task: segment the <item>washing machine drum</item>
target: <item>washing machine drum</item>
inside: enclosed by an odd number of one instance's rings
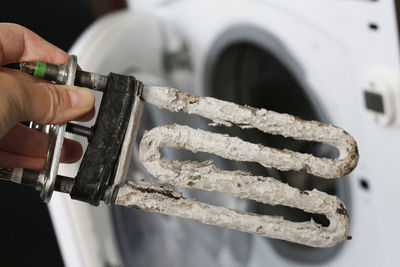
[[[113,210],[114,227],[125,266],[249,266],[250,261],[254,267],[265,262],[258,262],[259,255],[254,252],[255,241],[264,243],[266,249],[273,249],[284,257],[303,263],[319,263],[327,261],[339,251],[341,246],[322,250],[307,247],[278,240],[274,240],[236,231],[198,223],[194,221],[123,208],[116,206]],[[295,77],[267,48],[248,42],[235,42],[225,46],[217,53],[212,53],[214,58],[206,59],[210,63],[205,91],[211,96],[234,102],[296,115],[309,120],[326,120],[321,113],[309,99],[305,91]],[[230,161],[204,154],[194,154],[173,149],[163,151],[169,158],[199,160],[206,160],[212,158],[219,168],[230,170],[246,170],[256,175],[271,176],[302,190],[318,189],[345,199],[342,181],[327,180],[296,172],[282,172],[265,168],[257,164]],[[183,191],[184,195],[204,202],[262,214],[279,215],[293,221],[306,221],[312,218],[326,227],[329,223],[326,217],[308,214],[300,210],[281,206],[270,206],[252,201],[236,199],[228,195],[190,190],[192,191]],[[210,129],[242,138],[249,141],[279,148],[285,148],[326,157],[335,157],[337,152],[331,147],[317,143],[305,142],[265,134],[253,129],[244,130],[232,127],[229,129]],[[154,110],[144,110],[143,128],[154,128]],[[139,163],[135,162],[131,169],[135,170],[131,177],[153,178],[147,176]],[[186,123],[194,127],[200,126],[188,122],[186,117]]]

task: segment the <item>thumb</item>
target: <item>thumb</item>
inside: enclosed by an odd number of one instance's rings
[[[51,83],[43,82],[27,74],[16,71],[1,71],[0,76],[0,82],[1,86],[0,91],[1,98],[5,95],[10,109],[8,114],[15,114],[15,122],[32,120],[40,124],[57,124],[67,122],[85,114],[91,110],[94,104],[94,95],[89,89],[80,87],[58,85]]]

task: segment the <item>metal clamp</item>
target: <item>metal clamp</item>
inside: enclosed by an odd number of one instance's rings
[[[46,125],[46,127],[38,127],[38,125],[32,123],[31,127],[39,130],[46,129],[46,131],[50,137],[50,143],[46,159],[44,177],[40,195],[43,202],[47,203],[50,201],[54,188],[58,171],[59,164],[66,128],[66,124],[54,125]],[[68,85],[74,85],[75,78],[77,65],[77,57],[74,55],[70,55],[68,59],[67,64],[63,66],[59,73],[59,78],[57,79],[57,83]]]

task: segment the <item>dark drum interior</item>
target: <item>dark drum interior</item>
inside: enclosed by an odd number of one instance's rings
[[[225,48],[218,56],[210,73],[208,93],[217,98],[241,104],[295,115],[307,120],[325,121],[320,113],[310,100],[305,90],[291,72],[274,55],[263,48],[246,42],[247,43],[236,43]],[[230,168],[248,171],[255,175],[270,176],[301,190],[311,190],[315,188],[346,200],[341,180],[329,180],[294,171],[279,171],[271,169],[267,169],[255,163],[232,162]],[[319,157],[336,158],[338,153],[336,149],[330,146],[318,143],[301,141],[274,135],[267,134],[255,129],[241,129],[237,127],[218,127],[219,131],[233,136],[237,136],[247,141],[277,148],[284,148],[299,152],[312,154]],[[316,249],[283,241],[265,238],[266,243],[270,241],[279,254],[296,261],[311,263],[319,263],[328,261],[341,249],[341,245],[326,249]],[[324,226],[329,226],[329,221],[325,216],[305,213],[301,210],[280,206],[270,206],[249,200],[248,210],[260,214],[279,215],[293,221],[307,221],[312,219]]]

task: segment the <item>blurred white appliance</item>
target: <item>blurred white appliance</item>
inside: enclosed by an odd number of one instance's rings
[[[337,181],[326,181],[303,174],[265,170],[255,165],[232,162],[214,158],[218,166],[228,169],[244,169],[260,174],[273,176],[301,188],[317,188],[339,196],[350,209],[352,240],[330,249],[315,249],[175,218],[122,208],[101,206],[97,208],[71,200],[66,196],[55,194],[49,206],[64,260],[67,266],[360,266],[396,266],[400,260],[399,230],[400,208],[398,171],[400,142],[400,116],[399,47],[395,5],[393,0],[172,0],[157,1],[132,0],[129,10],[106,16],[94,23],[77,41],[70,52],[78,55],[80,66],[86,70],[105,74],[112,72],[131,74],[147,83],[168,85],[200,95],[208,95],[244,104],[295,114],[307,119],[314,119],[333,123],[349,131],[359,143],[360,164],[352,174]],[[308,215],[292,209],[275,208],[235,199],[229,196],[198,192],[184,192],[188,196],[212,203],[250,211],[282,214],[293,220],[309,219]],[[269,136],[253,131],[217,128],[216,130],[239,136],[251,141],[328,156],[336,154],[330,147],[293,141]],[[200,118],[161,111],[147,106],[143,119],[142,131],[158,125],[176,122],[206,129],[208,123]],[[135,160],[131,165],[130,179],[151,179]],[[200,160],[209,159],[210,155],[194,155],[174,150],[166,150],[168,156],[182,159],[191,157]],[[62,165],[62,173],[75,175],[77,165]],[[323,218],[313,218],[324,223]]]

